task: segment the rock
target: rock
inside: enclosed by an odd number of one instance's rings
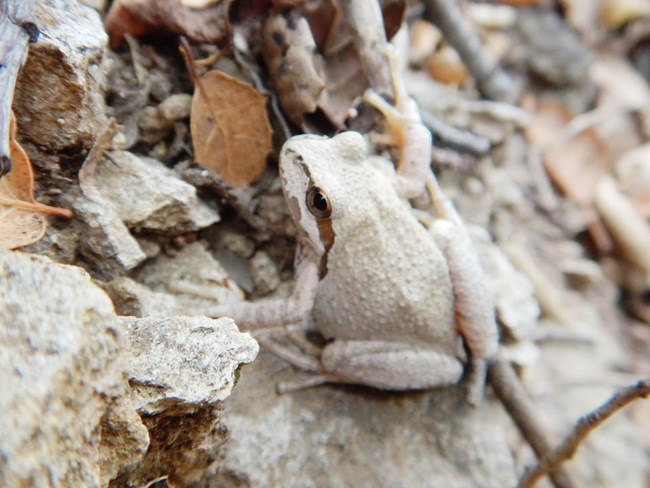
[[[126,151],[116,151],[109,154],[114,163],[106,161],[98,166],[95,181],[95,185],[104,198],[113,204],[117,213],[127,226],[134,231],[154,232],[175,235],[198,230],[219,221],[219,213],[198,199],[195,188],[179,179],[174,172],[155,159],[137,156]]]
[[[120,358],[121,340],[111,302],[104,292],[92,283],[88,274],[79,268],[57,264],[44,257],[0,251],[0,392],[0,434],[0,486],[103,486],[124,467],[142,457],[148,446],[148,435],[129,399],[129,388],[123,373],[125,367]]]
[[[282,395],[275,392],[276,382],[296,380],[297,373],[285,363],[267,353],[261,353],[257,360],[247,368],[232,396],[224,404],[222,423],[229,432],[229,441],[224,447],[223,459],[213,467],[201,486],[294,487],[345,487],[349,486],[408,487],[438,486],[447,488],[474,487],[502,488],[516,485],[515,470],[511,452],[506,441],[506,432],[509,421],[494,400],[485,401],[478,409],[468,406],[462,386],[426,392],[393,393],[352,386],[322,386]]]
[[[226,433],[218,424],[221,402],[231,393],[239,366],[253,361],[258,353],[258,345],[250,335],[240,333],[232,319],[213,320],[202,317],[175,317],[167,319],[153,318],[140,319],[122,318],[122,326],[128,339],[127,349],[129,382],[133,389],[133,398],[149,430],[152,447],[141,464],[123,474],[114,482],[114,486],[142,486],[164,475],[172,485],[185,486],[198,480],[207,466],[220,454],[214,445],[225,442]]]
[[[28,57],[17,83],[14,104],[22,137],[51,151],[58,152],[69,149],[89,148],[106,122],[103,89],[104,77],[103,58],[108,39],[99,16],[96,11],[73,0],[41,0],[36,2],[36,22],[41,32],[38,42],[31,44]]]
[[[250,262],[251,274],[255,289],[260,295],[266,295],[277,289],[281,282],[278,268],[265,251],[258,251],[253,256]]]
[[[197,480],[220,453],[219,445],[225,442],[226,431],[220,425],[222,402],[230,394],[238,376],[239,365],[252,362],[258,351],[257,343],[247,334],[240,333],[231,319],[212,320],[204,317],[136,318],[116,318],[109,299],[80,268],[57,264],[46,258],[0,250],[0,392],[0,486],[108,486],[143,486],[163,476],[182,487]]]
[[[106,285],[106,290],[112,300],[119,315],[138,317],[167,317],[181,314],[183,311],[182,307],[177,303],[175,296],[165,293],[156,292],[145,286],[127,277],[118,277]]]
[[[79,251],[95,268],[98,273],[107,278],[123,275],[141,263],[147,257],[120,218],[111,204],[95,194],[95,199],[77,198],[72,203],[77,217],[84,223],[85,233],[79,244]]]
[[[236,284],[228,276],[218,261],[212,256],[203,243],[197,242],[184,246],[175,256],[161,255],[147,263],[136,273],[135,279],[157,292],[174,295],[184,315],[209,315],[209,309],[216,304],[242,300],[243,294]]]

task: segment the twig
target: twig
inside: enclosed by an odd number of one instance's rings
[[[479,90],[487,97],[497,100],[507,100],[512,97],[514,90],[514,84],[512,80],[499,66],[496,60],[483,49],[479,37],[463,14],[456,0],[426,0],[428,18],[439,27],[446,39],[457,51],[470,72],[476,79]]]
[[[644,379],[616,393],[606,402],[592,412],[580,418],[573,430],[558,447],[548,453],[534,466],[526,470],[519,483],[519,488],[531,488],[543,476],[550,473],[556,472],[559,466],[574,456],[578,448],[587,435],[618,411],[632,402],[640,398],[647,398],[650,394],[650,379]]]
[[[571,320],[567,313],[560,293],[541,268],[523,247],[515,242],[511,242],[501,246],[504,252],[517,269],[524,273],[533,285],[535,295],[545,313],[559,323],[564,325],[569,324]]]
[[[509,362],[502,360],[498,360],[489,367],[489,381],[494,391],[523,436],[529,444],[537,456],[541,458],[551,451],[551,446],[542,423],[538,418],[533,404]],[[569,488],[574,486],[567,473],[562,470],[558,470],[550,475],[553,485],[557,488]]]
[[[121,128],[112,117],[95,140],[79,171],[78,177],[81,190],[86,198],[96,201],[102,200],[93,182],[96,169],[105,151],[111,147],[112,141]]]
[[[0,177],[11,170],[11,164],[9,142],[9,127],[10,115],[16,81],[18,73],[25,61],[27,56],[29,43],[38,41],[38,29],[32,21],[34,17],[34,0],[1,0],[0,5],[0,90],[1,95],[0,102]]]
[[[446,146],[450,146],[461,151],[468,152],[475,155],[484,155],[490,152],[491,146],[490,140],[486,138],[473,133],[450,125],[425,110],[421,110],[420,113],[424,124],[432,133],[437,138]]]
[[[352,30],[354,43],[360,58],[362,68],[372,89],[382,95],[392,95],[392,87],[388,64],[385,55],[384,48],[387,44],[380,5],[377,0],[367,0],[363,1],[353,0],[346,0],[342,2],[348,22]]]

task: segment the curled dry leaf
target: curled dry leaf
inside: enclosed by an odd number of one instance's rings
[[[202,76],[197,84],[192,104],[191,121],[192,138],[196,160],[199,165],[213,171],[229,184],[235,186],[248,186],[264,171],[266,159],[272,148],[272,133],[265,106],[265,98],[250,85],[218,71],[211,71]]]
[[[27,155],[16,139],[16,126],[15,119],[12,113],[10,124],[10,152],[13,165],[12,171],[0,179],[0,248],[7,249],[13,249],[25,246],[38,241],[44,234],[47,226],[46,215],[65,217],[72,217],[71,210],[56,208],[41,204],[35,201],[33,195],[33,174],[30,161]]]
[[[226,38],[230,32],[230,25],[228,15],[229,7],[233,0],[221,0],[215,5],[209,5],[201,10],[195,7],[207,2],[196,2],[191,6],[179,0],[116,0],[111,6],[104,21],[105,28],[110,37],[112,47],[120,46],[127,34],[136,37],[156,32],[166,32],[183,35],[192,40],[197,42],[218,44]]]

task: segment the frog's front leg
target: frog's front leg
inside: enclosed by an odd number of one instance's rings
[[[236,302],[223,304],[212,307],[207,311],[209,316],[218,317],[226,316],[233,318],[239,327],[244,330],[274,327],[292,324],[304,324],[313,306],[315,293],[319,278],[318,264],[310,260],[303,260],[296,269],[296,280],[292,295],[286,299],[276,299],[260,300],[256,302]]]
[[[460,380],[463,372],[462,364],[457,358],[436,350],[409,344],[380,341],[335,341],[325,346],[321,355],[322,372],[331,382],[361,384],[387,390],[413,390],[435,388],[455,384]]]
[[[466,228],[465,228],[451,203],[447,202],[446,213],[450,218],[437,220],[429,230],[446,258],[452,283],[455,303],[457,328],[469,350],[471,362],[469,401],[475,404],[481,401],[486,379],[488,361],[496,356],[498,345],[498,329],[495,321],[493,297],[478,257]]]

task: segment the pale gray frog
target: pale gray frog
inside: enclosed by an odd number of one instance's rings
[[[480,394],[484,380],[484,362],[496,354],[497,334],[490,300],[477,259],[464,227],[457,218],[437,220],[429,231],[418,221],[406,200],[400,198],[391,180],[368,161],[365,139],[357,132],[345,132],[331,138],[310,135],[296,136],[286,142],[280,154],[280,171],[284,193],[298,231],[299,249],[295,293],[289,300],[226,305],[212,311],[233,316],[243,327],[258,328],[309,320],[327,341],[318,360],[290,352],[270,343],[265,344],[292,363],[316,373],[313,383],[329,381],[361,384],[389,390],[423,389],[458,383],[466,357],[463,340],[478,370],[471,391],[473,402]]]
[[[361,384],[388,390],[426,389],[458,383],[468,360],[473,365],[468,398],[474,404],[482,397],[487,362],[497,354],[498,340],[492,296],[464,224],[438,187],[431,169],[431,136],[420,120],[416,103],[406,94],[393,62],[394,107],[370,91],[364,98],[385,115],[390,132],[380,140],[401,147],[398,168],[391,176],[370,161],[365,140],[358,132],[345,132],[331,138],[306,134],[289,138],[280,152],[280,174],[283,191],[297,230],[296,283],[292,296],[285,300],[267,300],[219,305],[210,314],[232,316],[241,327],[252,329],[294,324],[318,330],[327,342],[317,356],[300,353],[259,335],[261,344],[294,365],[315,373],[305,385],[333,382]],[[416,217],[407,199],[420,195],[426,186],[435,214],[428,229]]]

